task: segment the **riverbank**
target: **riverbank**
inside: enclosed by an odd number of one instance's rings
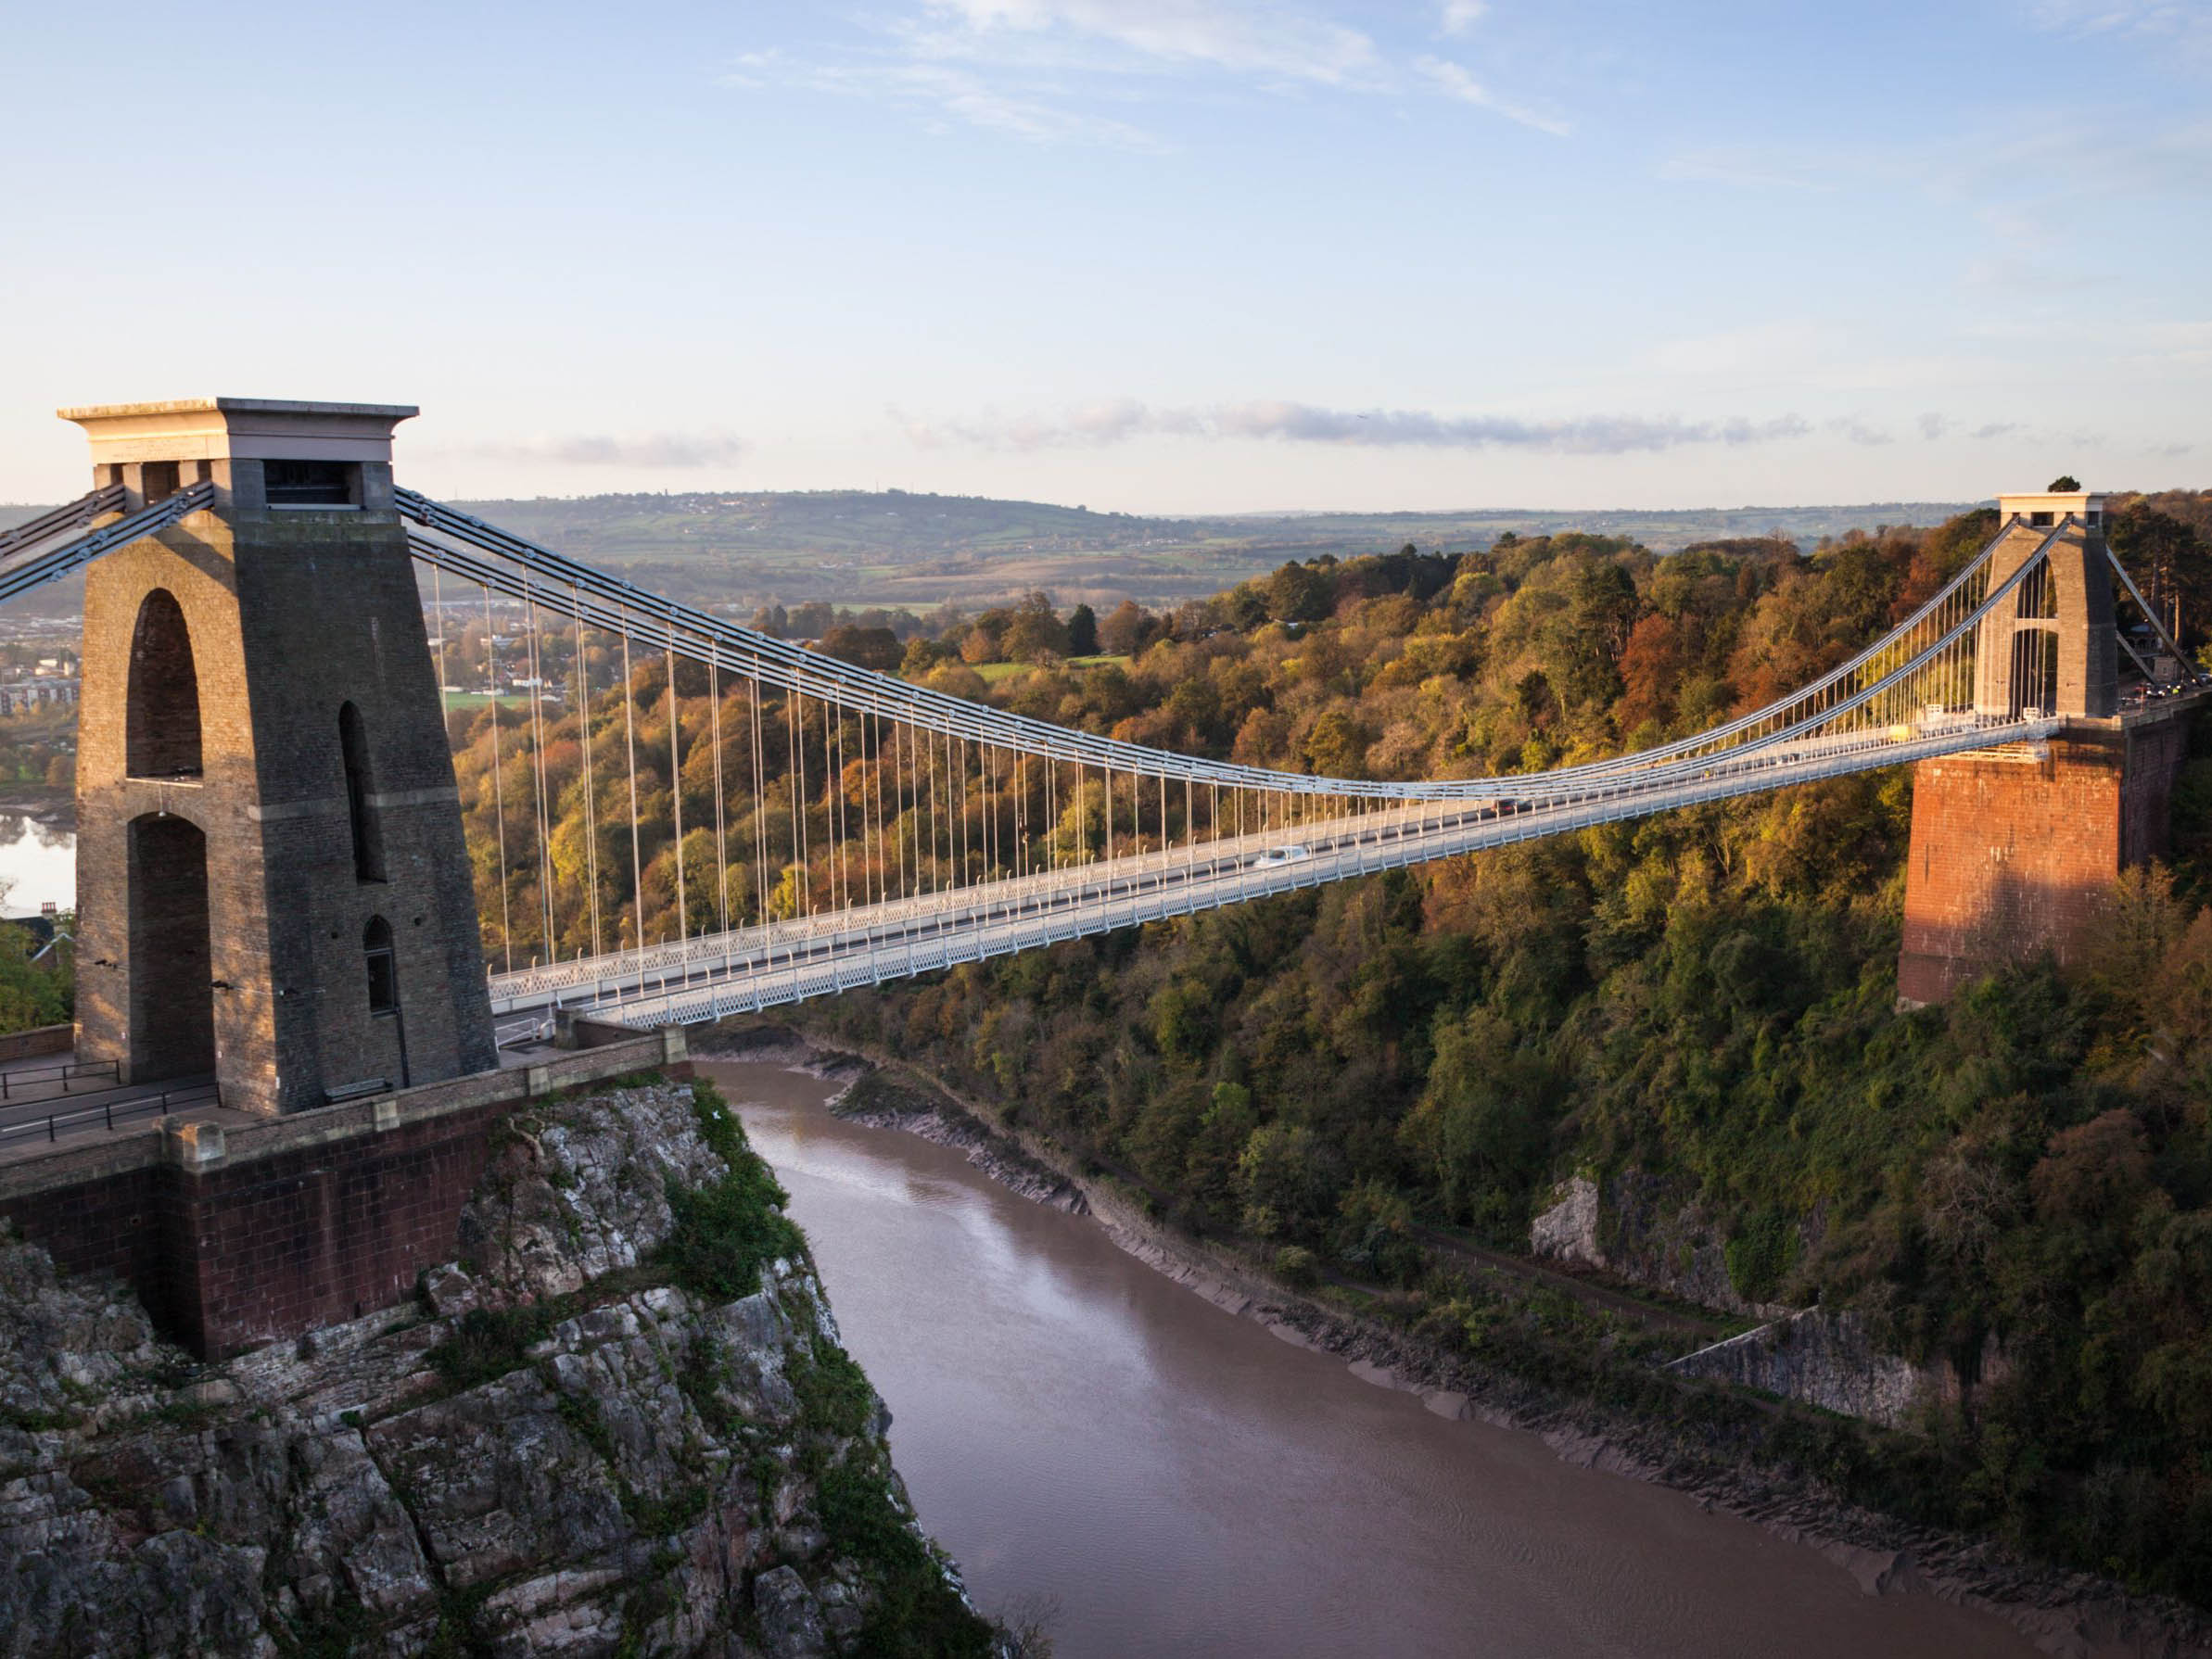
[[[836,1109],[857,1122],[903,1130],[956,1150],[981,1171],[1028,1197],[1096,1218],[1119,1247],[1226,1310],[1257,1321],[1281,1338],[1341,1358],[1363,1380],[1417,1394],[1431,1412],[1532,1433],[1564,1461],[1664,1486],[1818,1551],[1847,1569],[1868,1594],[1922,1593],[1997,1614],[2046,1652],[2066,1654],[2182,1654],[2212,1652],[2212,1627],[2198,1611],[2170,1601],[2135,1596],[2107,1581],[2025,1564],[1990,1540],[1951,1535],[1845,1502],[1806,1469],[1869,1437],[1854,1424],[1707,1385],[1672,1383],[1640,1361],[1568,1370],[1497,1365],[1453,1349],[1410,1325],[1392,1300],[1356,1286],[1297,1289],[1229,1244],[1180,1235],[1147,1209],[1144,1195],[994,1110],[845,1043],[817,1043],[786,1027],[755,1023],[707,1034],[693,1046],[700,1057],[766,1061],[804,1070],[844,1086]]]

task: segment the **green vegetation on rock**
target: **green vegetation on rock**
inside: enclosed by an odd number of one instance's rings
[[[703,1140],[721,1158],[729,1171],[720,1180],[698,1188],[671,1184],[668,1197],[675,1222],[656,1258],[676,1283],[699,1297],[725,1300],[752,1293],[759,1285],[761,1268],[778,1258],[800,1260],[807,1256],[802,1233],[783,1212],[788,1198],[764,1160],[752,1151],[737,1121],[710,1082],[702,1080],[692,1084],[693,1105]]]

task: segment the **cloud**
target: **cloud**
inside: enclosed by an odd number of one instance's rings
[[[2161,52],[2176,52],[2192,60],[2212,61],[2212,6],[2196,0],[2036,0],[2027,8],[2030,23],[2042,31],[2082,36],[2102,35],[2140,41]]]
[[[1802,437],[1813,428],[1799,415],[1692,421],[1678,417],[1605,414],[1538,421],[1502,416],[1455,416],[1422,411],[1340,410],[1290,401],[1261,400],[1203,408],[1153,408],[1126,399],[1074,410],[1056,417],[1028,416],[959,422],[900,420],[912,442],[930,448],[956,445],[1022,450],[1106,446],[1145,437],[1190,437],[1383,449],[1518,450],[1579,454],[1614,454],[1658,451],[1699,445],[1745,446]]]
[[[1443,95],[1493,111],[1517,122],[1556,136],[1568,136],[1572,129],[1567,121],[1495,96],[1459,64],[1425,55],[1415,60],[1414,68]]]
[[[1397,58],[1367,33],[1303,5],[1265,0],[909,0],[904,11],[864,13],[852,20],[858,32],[798,53],[777,48],[744,53],[721,67],[721,83],[748,92],[777,86],[909,107],[941,119],[1042,144],[1081,143],[1158,151],[1170,147],[1156,134],[1123,118],[1133,103],[1168,108],[1178,87],[1204,77],[1275,96],[1321,92],[1394,97],[1423,90],[1487,109],[1540,131],[1564,136],[1570,125],[1557,115],[1498,96],[1464,66],[1434,57]],[[1463,33],[1487,10],[1482,0],[1444,0],[1437,13],[1443,34]]]
[[[1019,92],[1003,89],[970,70],[946,64],[920,62],[880,62],[796,67],[785,75],[786,82],[818,92],[866,98],[929,109],[975,127],[1045,144],[1076,142],[1143,151],[1158,151],[1166,147],[1156,136],[1129,123],[1077,111],[1054,99],[1049,88]]]
[[[1824,424],[1825,429],[1846,438],[1852,443],[1868,447],[1885,446],[1895,441],[1893,436],[1888,432],[1872,426],[1855,417],[1844,417],[1828,420]]]
[[[588,467],[603,466],[664,470],[691,470],[736,465],[747,452],[747,444],[728,435],[663,434],[628,437],[596,434],[574,434],[462,447],[460,452],[485,459]]]
[[[1007,34],[1101,42],[1160,65],[1207,67],[1227,71],[1332,84],[1346,84],[1371,73],[1380,59],[1376,44],[1365,32],[1280,5],[1240,4],[1233,0],[925,0],[926,14],[949,27],[932,33],[909,32],[926,50],[978,56]]]

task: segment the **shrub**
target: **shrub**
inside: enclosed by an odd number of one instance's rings
[[[709,1299],[731,1300],[756,1293],[763,1266],[779,1258],[805,1258],[807,1246],[799,1228],[782,1211],[788,1198],[765,1162],[749,1148],[738,1121],[709,1082],[693,1083],[693,1104],[703,1139],[722,1158],[727,1172],[711,1185],[689,1190],[671,1182],[668,1196],[675,1223],[655,1257],[680,1287]]]

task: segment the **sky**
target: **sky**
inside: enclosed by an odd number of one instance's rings
[[[1245,0],[863,0],[863,4],[198,6],[188,11],[116,0],[95,21],[58,5],[11,7],[0,31],[0,501],[61,500],[90,482],[83,438],[57,406],[213,394],[413,403],[397,451],[401,481],[446,497],[897,487],[1147,513],[1721,506],[1982,498],[2073,472],[2095,488],[2212,484],[2212,0],[1999,0],[1945,5],[1448,0],[1399,5]]]

